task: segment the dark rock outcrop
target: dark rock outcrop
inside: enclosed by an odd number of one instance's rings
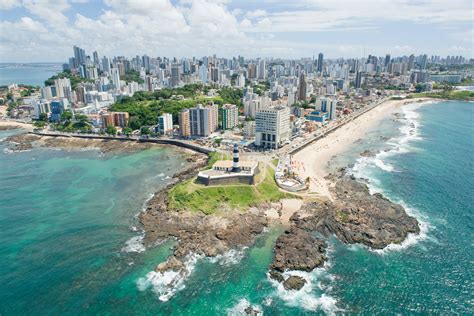
[[[283,283],[283,285],[286,290],[299,290],[306,284],[306,280],[304,278],[297,276],[289,276]]]
[[[293,226],[278,237],[274,250],[274,259],[269,269],[279,272],[283,272],[286,270],[292,270],[311,271],[315,268],[323,265],[325,258],[324,254],[326,245],[323,240],[317,238],[311,233],[296,226]]]

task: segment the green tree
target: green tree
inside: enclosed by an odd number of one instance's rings
[[[117,130],[114,126],[110,125],[108,125],[105,132],[109,135],[115,136],[117,134]]]
[[[126,136],[130,137],[131,133],[132,135],[133,130],[131,128],[127,127],[126,126],[123,130],[123,134],[127,135]]]
[[[61,115],[61,120],[63,121],[70,122],[73,116],[73,113],[69,110],[65,110]]]
[[[150,129],[148,127],[144,126],[143,125],[140,129],[140,134],[143,135],[149,135],[150,133]]]
[[[41,121],[45,122],[48,121],[48,117],[47,113],[40,113],[39,118],[38,120]]]
[[[39,120],[34,122],[34,126],[38,128],[44,128],[46,126],[46,122],[42,120]]]

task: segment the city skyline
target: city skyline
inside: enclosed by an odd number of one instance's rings
[[[88,53],[97,50],[101,55],[114,56],[121,55],[130,56],[146,54],[156,56],[196,57],[215,54],[227,57],[241,55],[250,58],[262,57],[289,58],[316,57],[319,52],[324,52],[325,58],[354,57],[366,57],[369,53],[381,56],[387,53],[397,56],[426,53],[430,55],[461,55],[469,59],[473,57],[472,4],[467,1],[438,1],[410,3],[406,1],[361,1],[336,4],[325,1],[305,1],[291,2],[280,0],[267,0],[256,3],[249,1],[218,1],[200,0],[178,1],[136,1],[114,0],[98,1],[74,0],[46,1],[3,1],[0,5],[1,28],[0,62],[59,62],[67,59],[72,45],[83,47]],[[439,46],[439,38],[443,38],[443,46]]]

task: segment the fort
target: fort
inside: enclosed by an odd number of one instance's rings
[[[221,160],[214,163],[211,169],[199,172],[197,178],[197,182],[206,185],[238,184],[238,183],[251,185],[255,184],[255,177],[258,172],[258,162],[250,161],[239,161],[239,152],[238,145],[234,143],[233,152],[233,160]]]

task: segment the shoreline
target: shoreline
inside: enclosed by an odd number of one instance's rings
[[[310,184],[307,193],[312,195],[331,200],[333,198],[330,191],[334,184],[327,179],[331,172],[329,165],[332,159],[336,156],[347,152],[353,145],[384,120],[397,113],[406,105],[416,103],[420,103],[428,101],[435,101],[438,99],[428,98],[415,98],[417,99],[388,100],[371,110],[365,113],[341,127],[335,131],[316,141],[300,151],[293,156],[294,171],[303,179],[310,178]]]

